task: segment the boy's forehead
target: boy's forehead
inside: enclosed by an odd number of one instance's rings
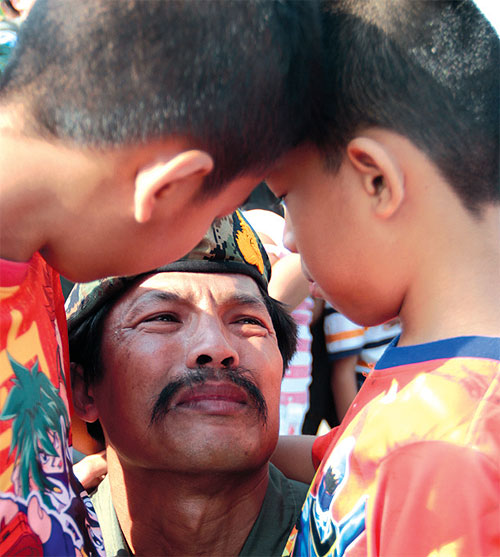
[[[289,151],[279,159],[267,176],[266,181],[273,193],[279,197],[287,193],[286,188],[300,181],[303,174],[324,170],[320,153],[312,146],[305,144],[297,147]]]

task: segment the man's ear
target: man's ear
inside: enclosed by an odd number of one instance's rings
[[[75,363],[71,363],[71,379],[73,403],[76,414],[83,420],[90,423],[96,421],[99,417],[97,408],[94,402],[93,394],[91,388],[87,387],[83,378],[83,369],[81,365]]]
[[[161,196],[167,195],[178,187],[186,188],[189,184],[196,185],[213,169],[214,163],[212,158],[207,152],[196,150],[192,150],[179,153],[173,157],[167,157],[159,156],[149,164],[139,169],[135,181],[134,214],[136,221],[140,223],[147,222],[151,217],[157,199]]]
[[[349,142],[347,149],[347,157],[360,174],[363,187],[366,193],[370,195],[373,201],[373,207],[376,215],[382,218],[390,218],[400,206],[404,198],[405,192],[405,183],[404,174],[397,160],[386,145],[374,139],[366,137],[356,137]]]

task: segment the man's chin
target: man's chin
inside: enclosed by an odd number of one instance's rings
[[[175,439],[177,450],[191,456],[195,467],[205,455],[210,455],[209,460],[218,456],[226,463],[227,459],[246,461],[248,459],[252,460],[262,454],[272,454],[277,443],[279,427],[277,424],[271,428],[264,424],[255,411],[251,416],[245,415],[217,415],[193,412],[188,416],[184,410],[182,420],[176,420],[173,413],[165,421],[165,434],[172,440],[172,431],[176,431]],[[177,417],[181,417],[180,411]]]
[[[187,436],[186,440],[190,445],[189,451],[185,456],[181,471],[193,474],[252,474],[266,466],[274,450],[276,443],[270,443],[265,439],[257,436],[241,437],[235,437],[228,435],[223,439],[220,434],[214,435],[209,433],[202,439]]]

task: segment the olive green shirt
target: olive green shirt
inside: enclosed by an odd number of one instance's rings
[[[281,556],[289,535],[298,517],[309,485],[286,478],[277,468],[270,464],[270,476],[267,491],[258,517],[251,530],[239,555],[243,557],[277,557]],[[91,496],[92,502],[96,511],[103,535],[106,554],[109,557],[133,555],[122,533],[112,502],[109,481],[107,476]]]

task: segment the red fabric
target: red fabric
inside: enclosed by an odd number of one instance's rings
[[[395,452],[383,461],[377,473],[377,491],[368,520],[367,541],[370,555],[400,555],[404,553],[415,555],[428,555],[441,549],[445,554],[471,556],[498,555],[500,544],[498,464],[473,448],[464,449],[444,442],[418,443]]]
[[[331,430],[327,433],[321,436],[317,436],[313,444],[312,453],[312,457],[314,468],[318,469],[323,458],[328,449],[333,443],[338,431],[338,427]]]
[[[18,285],[25,279],[30,267],[30,262],[16,262],[0,259],[0,287],[9,287]]]
[[[450,340],[450,346],[462,355],[477,340],[481,349],[488,345],[491,356],[473,356],[442,357],[445,340],[438,346],[436,359],[413,361],[410,347],[399,350],[410,363],[375,370],[367,379],[340,426],[314,442],[313,458],[318,470],[303,508],[302,515],[287,544],[286,555],[408,555],[458,555],[462,557],[500,555],[500,339],[464,338]]]
[[[96,555],[102,554],[102,550],[95,548],[87,530],[96,522],[89,515],[81,488],[73,474],[70,456],[71,435],[69,431],[71,402],[71,391],[69,381],[69,358],[65,310],[59,276],[37,252],[27,264],[16,264],[1,260],[2,280],[0,287],[0,392],[2,403],[0,419],[0,508],[18,508],[18,514],[6,522],[3,516],[2,534],[12,531],[9,537],[13,543],[16,535],[17,545],[8,550],[23,555],[41,543],[51,554],[66,555],[69,547],[76,551]],[[99,542],[100,531],[94,529],[95,539]],[[22,466],[21,461],[29,462],[31,469]],[[29,506],[38,510],[32,514],[26,510]],[[51,411],[44,412],[45,407]]]
[[[18,513],[0,533],[0,555],[9,556],[37,556],[42,555],[43,551],[42,545],[38,537],[31,530],[27,521],[26,515],[22,513]]]

